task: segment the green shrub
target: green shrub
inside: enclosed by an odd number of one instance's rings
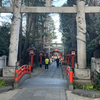
[[[83,83],[82,88],[88,90],[93,90],[93,85],[94,84],[90,83],[86,85],[85,86]]]
[[[82,89],[87,90],[93,90],[98,91],[97,88],[94,87],[94,84],[91,83],[87,84],[86,85],[81,83],[79,84],[74,83],[74,88]]]
[[[3,79],[0,81],[0,87],[2,87],[7,86],[7,85]]]
[[[96,71],[96,77],[94,83],[94,88],[98,90],[99,92],[100,90],[100,72],[99,74],[96,70],[95,73]]]

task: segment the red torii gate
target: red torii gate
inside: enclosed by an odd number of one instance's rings
[[[51,56],[52,58],[52,53],[57,52],[59,54],[57,56],[61,57],[61,55],[62,51],[60,51],[57,49],[50,51]]]
[[[62,51],[60,51],[57,49],[50,51],[51,57],[50,58],[52,62],[52,57],[53,53],[57,52],[57,55],[56,56],[60,58],[61,58],[61,55]]]

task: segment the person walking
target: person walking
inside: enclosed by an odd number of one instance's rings
[[[59,65],[61,68],[61,57],[59,60]]]
[[[45,60],[45,69],[48,69],[49,60],[48,56]]]
[[[56,59],[57,67],[59,66],[59,58]]]

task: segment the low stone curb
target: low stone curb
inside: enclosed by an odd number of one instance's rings
[[[9,90],[12,90],[14,88],[11,86],[7,86],[3,87],[0,87],[0,93],[5,92]]]
[[[76,89],[71,92],[74,94],[76,94],[82,96],[94,98],[100,98],[100,91],[96,91],[88,90],[78,89]]]

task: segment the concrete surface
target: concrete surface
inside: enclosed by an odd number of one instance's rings
[[[4,80],[6,84],[11,85],[13,85],[14,81],[14,77],[8,77],[10,78],[6,77],[0,77],[0,80],[4,79],[2,80]]]
[[[0,93],[0,100],[9,100],[20,90],[22,89],[13,89],[15,90],[11,90],[6,92]]]
[[[14,83],[14,88],[18,88],[18,86],[20,86],[25,80],[30,78],[31,76],[31,74],[27,74],[23,75],[19,81],[17,82],[19,83]]]
[[[13,88],[12,86],[7,86],[3,87],[0,87],[0,93],[3,92],[10,90],[14,89]]]
[[[100,98],[100,91],[97,91],[87,90],[80,89],[76,89],[71,92],[80,96],[88,97],[95,98]]]
[[[31,78],[34,78],[41,74],[45,69],[45,65],[42,65],[42,68],[38,67],[37,68],[33,68],[33,72],[31,72]]]
[[[81,96],[77,95],[72,93],[72,91],[66,90],[67,98],[67,100],[100,100],[100,98],[92,98]]]
[[[30,88],[32,89],[28,88],[24,88],[22,89],[14,96],[9,100],[66,100],[66,97],[65,90],[61,89],[38,89]]]

